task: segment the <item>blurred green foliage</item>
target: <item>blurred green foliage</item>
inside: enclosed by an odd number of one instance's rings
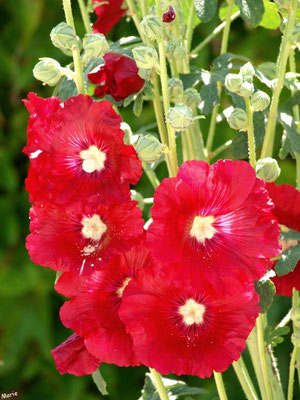
[[[0,393],[17,390],[22,400],[75,400],[79,399],[92,400],[104,398],[98,392],[90,377],[59,376],[49,351],[71,334],[60,323],[58,314],[63,298],[55,293],[53,287],[55,272],[31,263],[25,249],[25,238],[28,233],[28,196],[24,190],[24,180],[27,174],[28,162],[21,150],[26,141],[26,127],[28,114],[21,100],[32,90],[44,97],[52,95],[51,88],[41,86],[32,76],[32,70],[39,57],[53,57],[63,65],[69,62],[68,58],[51,45],[49,34],[53,26],[64,20],[60,0],[17,0],[1,2],[0,23],[0,92],[1,96],[0,121],[0,224],[0,305]],[[255,65],[268,61],[275,61],[280,41],[279,31],[266,30],[261,27],[254,29],[245,22],[239,20],[233,23],[229,43],[229,51],[249,57]],[[108,384],[109,400],[134,400],[138,398],[143,384],[146,368],[120,368],[110,365],[102,365],[101,371]],[[133,116],[132,105],[122,111],[123,119],[132,126],[133,131],[154,122],[152,106],[148,102],[139,118]],[[216,37],[192,63],[199,67],[209,69],[220,48],[220,37]],[[275,352],[280,361],[283,383],[287,387],[288,356],[292,347],[286,338],[285,343],[276,347]],[[289,298],[276,298],[270,312],[270,322],[273,327],[288,309],[290,302]],[[112,40],[135,34],[135,27],[124,18],[107,37]],[[198,397],[207,400],[216,399],[217,394],[213,380],[202,381],[195,377],[187,377],[186,381],[194,386],[205,387],[210,393]],[[231,368],[224,375],[232,400],[239,400],[244,397]],[[278,181],[295,184],[294,162],[288,158],[281,162],[282,173]],[[219,22],[217,16],[210,23],[197,25],[193,42],[195,46],[208,35]],[[233,131],[223,122],[218,126],[215,141],[215,148],[233,137]],[[152,196],[153,191],[144,176],[137,188],[145,197]],[[84,32],[77,5],[73,0],[77,32],[81,37]],[[210,117],[200,122],[206,137]],[[222,108],[230,106],[230,96],[224,96]],[[158,174],[162,177],[166,171],[164,165],[159,165]],[[222,157],[232,157],[229,150]],[[282,97],[287,97],[289,92],[285,89]],[[276,144],[278,150],[280,138]]]

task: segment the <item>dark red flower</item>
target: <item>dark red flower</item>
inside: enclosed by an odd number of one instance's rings
[[[108,101],[95,102],[88,96],[80,95],[69,99],[59,108],[59,99],[44,100],[32,93],[28,96],[30,101],[26,101],[26,105],[31,113],[28,126],[28,143],[23,151],[29,156],[31,165],[26,183],[26,188],[30,193],[30,200],[35,201],[49,201],[57,203],[64,203],[76,198],[85,198],[94,194],[100,194],[103,201],[121,201],[129,199],[129,184],[136,184],[142,172],[141,163],[133,147],[125,145],[123,141],[124,132],[120,128],[121,117],[117,115]]]
[[[101,33],[105,35],[110,31],[113,27],[122,17],[127,10],[122,8],[121,7],[125,0],[108,0],[100,5],[95,7],[95,12],[97,16],[97,20],[93,25],[93,33]],[[99,0],[93,0],[93,3],[99,3]]]
[[[57,291],[71,298],[71,300],[65,303],[61,309],[60,316],[62,321],[65,326],[72,329],[85,338],[85,345],[92,354],[105,363],[113,363],[120,366],[134,366],[140,364],[133,350],[133,345],[131,337],[126,331],[125,326],[121,321],[118,313],[122,300],[123,292],[127,290],[127,284],[137,276],[138,271],[152,265],[152,260],[146,245],[142,242],[126,253],[115,257],[104,270],[95,272],[88,277],[76,276],[70,272],[62,274],[55,287]]]
[[[135,351],[142,364],[155,369],[162,374],[180,374],[197,375],[202,378],[211,376],[213,370],[219,372],[226,370],[231,363],[239,358],[246,345],[246,340],[254,325],[260,309],[258,305],[258,297],[253,288],[253,283],[249,283],[232,280],[229,286],[225,285],[219,291],[205,279],[200,271],[187,265],[166,266],[168,272],[164,275],[159,275],[156,270],[148,269],[141,271],[136,279],[128,287],[124,294],[120,312],[120,316],[133,340]]]
[[[287,184],[279,185],[272,183],[267,183],[266,187],[272,200],[274,203],[275,207],[272,211],[273,215],[277,218],[279,224],[287,228],[300,232],[300,192],[292,186]],[[286,296],[292,296],[292,289],[294,288],[300,291],[300,260],[293,271],[285,275],[272,278],[276,288],[276,293]],[[294,240],[281,240],[283,250],[298,244],[298,242]]]
[[[110,95],[117,101],[123,100],[131,94],[138,92],[141,90],[144,84],[144,80],[139,77],[137,65],[133,59],[116,53],[106,53],[103,58],[104,58],[105,64],[99,66],[88,74],[88,78],[93,84],[100,85],[95,90],[95,95],[98,97],[102,97],[106,95]]]
[[[84,339],[74,333],[65,341],[51,351],[57,368],[61,375],[62,374],[69,373],[78,376],[86,375],[91,374],[100,367],[100,361],[90,353],[87,350],[84,344]]]
[[[34,203],[30,211],[31,222],[30,227],[31,234],[28,235],[26,246],[33,262],[56,270],[67,271],[72,271],[77,274],[84,275],[92,273],[95,269],[100,268],[107,264],[114,255],[122,253],[130,248],[143,231],[143,220],[141,216],[141,210],[136,206],[137,202],[131,201],[107,206],[98,202],[96,196],[92,199],[87,199],[62,205],[55,205],[48,203]]]
[[[173,7],[169,6],[169,10],[163,14],[163,22],[168,23],[170,23],[175,20],[176,16],[176,15],[175,11]]]
[[[221,160],[211,166],[201,161],[192,161],[186,162],[182,165],[176,178],[170,178],[164,179],[154,195],[154,206],[152,210],[153,221],[148,230],[147,237],[151,252],[158,260],[172,262],[187,260],[196,265],[209,280],[215,281],[229,274],[240,274],[239,270],[247,275],[249,279],[259,279],[271,265],[270,258],[274,257],[280,253],[280,246],[278,242],[279,232],[278,225],[271,213],[273,207],[263,182],[256,178],[254,169],[247,163],[242,161]]]

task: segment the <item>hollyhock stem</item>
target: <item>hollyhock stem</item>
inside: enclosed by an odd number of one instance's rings
[[[287,63],[292,43],[291,42],[291,36],[293,28],[295,24],[297,7],[298,0],[293,0],[289,10],[287,20],[284,31],[280,48],[279,54],[277,59],[276,72],[276,77],[277,83],[273,93],[269,114],[267,126],[261,154],[261,158],[272,157],[273,151],[274,142],[278,109],[279,99],[283,85],[286,68]]]
[[[221,47],[220,53],[221,55],[227,52],[228,43],[230,27],[231,23],[231,17],[232,11],[234,4],[234,0],[228,0],[227,12],[226,14],[225,25],[222,38]],[[207,150],[207,153],[210,153],[212,149],[213,142],[216,125],[216,120],[218,112],[219,105],[218,104],[214,106],[212,113],[209,130],[207,140],[206,146]],[[218,84],[218,90],[219,98],[221,97],[222,87],[221,83],[219,81]]]
[[[294,288],[293,287],[292,305],[292,309],[298,307],[299,307],[299,291]],[[294,381],[294,376],[295,364],[295,360],[292,364],[292,360],[291,358],[290,367],[290,380]],[[300,363],[300,353],[298,350],[295,354],[296,362],[299,363]],[[299,386],[300,384],[300,372],[298,367],[298,376]],[[293,323],[293,331],[294,333],[297,329],[294,322]],[[294,352],[296,348],[297,347],[294,347]],[[291,375],[293,375],[292,379],[291,376]]]
[[[298,351],[297,347],[294,347],[291,358],[289,370],[289,376],[288,389],[288,393],[287,400],[293,400],[293,391],[294,385],[295,371],[295,367],[297,356]]]
[[[133,0],[126,0],[127,5],[129,10],[130,10],[131,14],[131,16],[135,24],[137,30],[139,34],[143,41],[146,41],[143,39],[145,39],[143,34],[141,30],[140,29],[140,23],[136,8]]]
[[[248,400],[258,400],[258,397],[245,364],[241,355],[240,359],[232,364],[239,381]]]
[[[266,392],[266,399],[269,400],[273,400],[272,395],[269,376],[266,357],[266,348],[264,338],[263,329],[262,316],[263,315],[259,314],[256,324],[257,341],[258,347],[259,359],[260,361],[263,378],[264,383]]]
[[[215,28],[211,34],[207,36],[204,40],[191,51],[192,56],[193,55],[197,54],[198,55],[203,48],[221,32],[225,28],[226,24],[226,20],[219,25],[219,26]],[[240,11],[237,11],[237,12],[230,16],[230,22],[231,23],[235,20],[240,16]]]
[[[92,26],[90,20],[89,14],[86,6],[83,0],[78,0],[78,2],[82,18],[85,28],[86,32],[88,33],[92,33]]]
[[[150,182],[154,189],[156,189],[160,184],[160,182],[157,177],[155,173],[146,162],[143,162],[142,165],[143,165],[143,169],[147,176]]]
[[[220,400],[228,400],[223,380],[222,375],[221,373],[214,372],[214,377],[218,392],[218,394],[220,398]]]
[[[255,144],[255,140],[253,122],[253,115],[251,107],[250,99],[248,98],[244,98],[246,106],[247,115],[248,119],[248,127],[247,131],[248,137],[248,144],[249,158],[250,164],[255,170],[256,164],[256,157]]]
[[[161,375],[154,369],[150,368],[149,369],[152,375],[157,390],[160,398],[162,400],[169,400],[169,397],[165,387],[164,387]]]
[[[218,147],[218,148],[208,155],[210,159],[214,158],[215,157],[225,150],[231,146],[232,142],[232,140],[229,140],[222,145]]]
[[[194,25],[195,11],[195,7],[193,2],[192,2],[189,15],[186,34],[185,41],[186,46],[187,54],[189,54],[191,47],[192,40],[193,36]]]
[[[78,94],[85,94],[85,88],[83,76],[83,69],[81,60],[80,55],[80,50],[77,48],[73,48],[72,51],[73,58],[74,64],[75,78],[75,82]],[[63,0],[63,6],[66,20],[67,24],[71,26],[74,30],[75,32],[75,26],[72,11],[71,4],[71,0]]]

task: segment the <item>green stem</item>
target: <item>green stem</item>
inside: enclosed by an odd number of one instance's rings
[[[248,121],[248,127],[247,131],[248,137],[248,145],[249,157],[250,165],[255,169],[256,165],[256,161],[255,140],[254,132],[253,119],[253,114],[252,112],[250,98],[244,98],[246,106],[246,109]]]
[[[289,55],[292,43],[291,42],[291,35],[293,28],[295,24],[297,7],[298,0],[293,0],[292,4],[288,13],[287,21],[285,27],[276,66],[276,77],[277,83],[273,93],[269,114],[267,126],[261,154],[261,158],[272,157],[273,151],[274,142],[278,109],[279,99],[283,85],[286,68]]]
[[[276,327],[275,329],[277,329],[283,327],[288,324],[291,319],[291,313],[292,309],[290,309],[288,313],[284,316],[280,322]]]
[[[257,394],[246,367],[241,355],[240,359],[232,364],[236,374],[242,387],[245,394],[248,400],[258,400],[258,398]]]
[[[214,377],[217,388],[218,393],[220,400],[228,400],[223,380],[222,375],[221,373],[214,372]]]
[[[72,48],[73,61],[74,63],[75,81],[76,86],[78,94],[85,94],[85,88],[83,76],[83,69],[81,60],[80,55],[80,50],[77,48],[73,49]],[[74,30],[76,35],[74,20],[72,12],[71,4],[71,0],[63,0],[63,6],[66,20],[67,24],[71,26]]]
[[[211,34],[207,36],[204,40],[191,51],[191,54],[199,54],[202,49],[213,39],[221,32],[222,32],[226,25],[226,20],[219,25],[219,26],[215,28]],[[230,22],[231,23],[240,16],[240,11],[237,11],[237,12],[230,16]]]
[[[145,16],[148,12],[148,5],[147,0],[141,0],[140,4],[141,4],[142,15]]]
[[[232,143],[232,140],[229,140],[224,143],[224,144],[220,146],[211,153],[211,155],[209,155],[209,158],[213,158],[217,156],[222,152],[230,147]]]
[[[139,35],[142,39],[144,42],[145,40],[145,38],[140,28],[140,21],[137,12],[137,8],[136,10],[135,4],[133,0],[126,0],[127,5],[129,10],[130,10],[131,16],[134,22]]]
[[[294,288],[293,287],[292,305],[292,309],[298,307],[299,307],[300,298],[299,297],[299,291]],[[295,362],[292,366],[292,362],[291,360],[290,369],[290,376],[292,372],[293,376],[294,375],[294,371],[291,370],[294,369],[295,369]],[[295,356],[298,364],[300,363],[300,352],[298,351]],[[300,386],[300,371],[298,367],[298,382]],[[293,332],[295,332],[298,328],[296,327],[294,321],[293,323]],[[293,378],[294,381],[294,376]]]
[[[143,169],[149,180],[154,189],[156,189],[160,184],[160,182],[155,173],[146,162],[142,162]]]
[[[231,23],[231,16],[234,5],[234,0],[228,0],[228,4],[227,9],[224,29],[222,37],[220,54],[222,55],[223,54],[227,52],[229,36],[230,29]],[[219,105],[218,104],[214,106],[212,113],[209,130],[206,147],[207,149],[207,153],[210,153],[212,149],[216,125],[216,119],[218,112]],[[219,98],[221,97],[222,87],[221,83],[219,81],[218,84],[218,90]]]
[[[272,395],[270,382],[267,364],[266,355],[266,348],[264,340],[263,326],[262,321],[262,316],[260,313],[259,315],[256,322],[256,328],[259,358],[261,366],[262,374],[265,388],[266,392],[266,399],[269,400],[273,400]]]
[[[78,0],[78,2],[82,18],[85,28],[86,32],[88,33],[92,33],[92,26],[90,21],[89,14],[87,10],[87,8],[83,0]]]
[[[194,26],[195,10],[194,2],[191,3],[190,10],[188,20],[186,33],[185,40],[185,49],[186,47],[187,54],[189,54],[191,47],[191,46],[193,35]]]
[[[161,400],[169,400],[169,397],[165,387],[164,387],[161,375],[154,369],[150,368],[149,369],[152,375],[157,391]]]
[[[291,358],[289,370],[289,376],[288,389],[288,393],[287,400],[293,400],[293,391],[294,385],[295,371],[295,367],[297,355],[297,347],[294,347]]]

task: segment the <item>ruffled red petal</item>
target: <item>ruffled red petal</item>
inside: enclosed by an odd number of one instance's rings
[[[93,25],[93,33],[101,33],[105,35],[110,31],[113,27],[122,17],[127,10],[128,9],[122,9],[121,7],[124,1],[125,0],[108,0],[108,4],[103,4],[95,7],[95,12],[97,16],[97,20]],[[97,2],[96,0],[92,2]]]

